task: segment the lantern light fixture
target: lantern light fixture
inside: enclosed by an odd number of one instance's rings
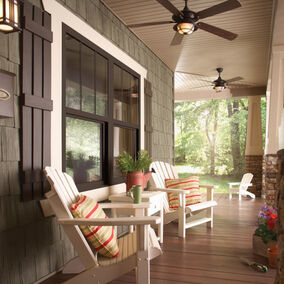
[[[0,31],[1,31],[5,33],[10,33],[16,31],[21,31],[19,23],[20,21],[19,17],[20,13],[20,0],[0,0]]]
[[[227,87],[224,85],[215,85],[214,88],[216,92],[217,93],[221,92]]]

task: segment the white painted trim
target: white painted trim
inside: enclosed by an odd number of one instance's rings
[[[140,109],[141,116],[140,123],[140,143],[142,150],[144,147],[144,78],[146,78],[147,70],[115,45],[99,33],[89,25],[55,0],[42,0],[46,11],[52,15],[52,24],[53,40],[51,54],[52,61],[51,76],[51,96],[54,105],[54,109],[51,114],[51,150],[51,166],[52,166],[60,170],[62,169],[62,25],[63,23],[70,27],[120,61],[136,72],[141,76],[140,92],[141,96],[140,101],[141,102]]]
[[[284,135],[284,131],[282,122],[283,102],[284,85],[283,81],[284,69],[284,45],[276,45],[272,47],[271,64],[270,66],[271,70],[270,75],[268,79],[270,89],[267,96],[267,112],[266,116],[267,122],[266,141],[265,150],[265,154],[276,154],[277,151],[280,150],[283,145],[282,136]]]

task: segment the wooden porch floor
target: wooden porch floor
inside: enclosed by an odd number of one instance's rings
[[[268,263],[265,258],[254,256],[252,252],[252,235],[255,229],[256,216],[263,203],[260,199],[253,200],[244,198],[239,202],[236,194],[232,200],[228,200],[228,195],[222,194],[216,194],[215,197],[218,203],[214,213],[215,219],[213,230],[207,229],[205,224],[187,230],[187,237],[183,239],[177,237],[177,224],[173,223],[166,225],[165,229],[163,249],[163,255],[159,257],[151,262],[151,284],[172,284],[176,283],[181,284],[199,283],[214,284],[247,283],[257,283],[270,284],[274,283],[275,269],[269,269],[268,273],[264,274],[253,270],[249,267],[241,263],[239,257],[245,257],[266,264]],[[112,282],[112,284],[135,283],[135,275],[133,271]],[[68,279],[70,275],[63,275],[60,273],[43,282],[45,284],[56,284]]]

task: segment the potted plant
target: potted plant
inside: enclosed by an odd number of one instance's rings
[[[135,159],[128,153],[125,151],[120,155],[119,156],[117,160],[117,165],[119,169],[122,173],[126,175],[127,181],[127,193],[133,185],[141,185],[143,190],[146,185],[151,175],[151,172],[144,174],[144,171],[148,169],[151,163],[151,159],[148,155],[147,151],[145,150],[140,150],[137,155],[137,158]]]
[[[277,245],[277,236],[275,228],[275,223],[278,217],[277,212],[275,209],[271,209],[267,206],[263,206],[260,211],[258,215],[257,228],[253,236],[253,252],[256,254],[267,257],[267,252],[268,248],[271,248]]]

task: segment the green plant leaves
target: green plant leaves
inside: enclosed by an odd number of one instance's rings
[[[129,173],[139,171],[143,171],[148,169],[152,161],[148,154],[146,150],[140,150],[137,155],[137,159],[133,159],[133,158],[130,154],[125,151],[120,155],[119,156],[117,160],[117,165],[119,169],[122,173]]]

